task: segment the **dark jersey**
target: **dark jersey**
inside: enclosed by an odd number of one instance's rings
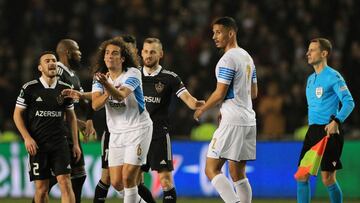
[[[24,84],[17,99],[16,106],[25,109],[25,125],[33,139],[35,140],[41,151],[47,151],[52,147],[62,142],[65,142],[65,136],[67,132],[64,119],[64,112],[68,109],[73,109],[73,103],[71,99],[66,99],[61,96],[61,91],[70,87],[70,85],[59,80],[55,84],[50,87],[41,79],[37,79]]]
[[[143,85],[144,97],[146,104],[146,108],[149,113],[151,118],[153,122],[153,139],[164,136],[168,133],[169,129],[169,117],[168,112],[171,101],[172,95],[180,96],[186,89],[183,83],[178,75],[173,72],[161,68],[160,72],[154,76],[145,76],[143,68],[142,69],[142,81]]]
[[[71,89],[78,90],[76,91],[84,92],[83,87],[82,89],[81,83],[79,78],[75,73],[75,72],[71,70],[63,64],[61,62],[57,62],[58,67],[58,71],[57,75],[61,81],[63,81],[71,86]],[[79,107],[79,101],[74,101],[76,114],[78,117],[85,116],[86,116],[86,111],[85,109],[85,114]]]

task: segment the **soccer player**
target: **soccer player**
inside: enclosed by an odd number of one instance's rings
[[[336,180],[336,171],[342,168],[342,164],[340,158],[342,152],[344,140],[342,132],[341,125],[350,114],[354,107],[354,102],[350,92],[342,76],[334,69],[327,65],[327,59],[331,53],[332,47],[330,41],[324,38],[316,38],[311,41],[306,54],[308,63],[313,67],[315,72],[310,75],[307,80],[306,95],[308,107],[308,120],[309,128],[306,134],[299,160],[301,160],[306,152],[317,143],[325,136],[330,136],[325,149],[321,163],[321,174],[323,184],[327,187],[331,203],[339,203],[343,201],[341,188]],[[310,193],[309,176],[297,178],[297,199],[299,203],[306,203],[310,202],[311,197]]]
[[[106,122],[104,123],[100,122],[100,125],[105,128],[101,133],[102,137],[101,138],[101,148],[102,152],[101,156],[102,160],[102,169],[101,178],[98,183],[95,189],[95,191],[93,203],[104,203],[107,196],[108,191],[110,184],[110,178],[108,166],[109,137],[110,135],[107,128]],[[138,187],[138,192],[141,197],[148,203],[151,203],[156,202],[155,201],[152,196],[150,191],[148,190],[144,184],[140,183],[137,187]],[[137,53],[136,42],[136,40],[134,36],[130,35],[121,35],[121,36],[114,38],[117,39],[121,39],[127,43],[132,48],[133,48],[135,53]],[[94,116],[105,116],[105,112],[100,111],[102,112],[99,111],[94,114]],[[104,114],[102,115],[97,115],[99,114]]]
[[[91,99],[91,92],[85,93],[83,89],[79,78],[75,72],[80,68],[81,57],[81,53],[78,45],[76,41],[69,39],[63,39],[58,42],[57,46],[56,51],[59,57],[58,68],[58,77],[62,80],[71,85],[71,89],[67,89],[62,92],[65,97],[66,93],[71,90],[81,92],[79,98],[74,99],[75,109],[77,117],[85,117],[86,121],[78,119],[77,121],[79,128],[83,133],[86,141],[90,135],[95,135],[95,130],[93,126],[92,117],[93,111],[88,101]],[[86,178],[85,164],[84,157],[83,152],[79,161],[75,161],[74,159],[71,159],[71,169],[72,167],[71,176],[72,185],[75,195],[76,203],[81,203],[81,198],[82,188]],[[68,140],[70,149],[72,146],[72,141]],[[79,141],[81,151],[83,150]]]
[[[54,174],[59,184],[61,192],[61,198],[63,203],[75,203],[75,198],[71,187],[70,174],[70,156],[74,157],[77,161],[81,158],[81,153],[78,141],[76,118],[74,111],[74,107],[71,99],[66,99],[61,95],[61,91],[71,86],[56,78],[57,71],[56,58],[54,53],[50,52],[43,52],[40,56],[38,68],[42,76],[38,79],[30,81],[23,86],[17,99],[14,115],[14,121],[24,140],[26,149],[29,153],[30,177],[30,181],[35,181],[35,202],[48,202],[49,178]],[[71,134],[73,144],[72,153],[70,153],[65,136],[67,132]],[[71,132],[68,132],[65,126],[64,117],[66,111],[66,120],[70,127]]]
[[[95,67],[97,70],[94,78],[92,94],[92,106],[96,111],[105,106],[106,110],[107,125],[110,133],[109,150],[108,160],[111,185],[118,191],[124,190],[124,203],[137,202],[144,202],[142,198],[138,195],[137,180],[141,165],[145,162],[151,139],[152,129],[152,122],[148,113],[145,108],[145,103],[142,89],[141,74],[138,68],[134,68],[139,66],[138,58],[133,48],[120,39],[113,39],[103,42],[97,54],[97,59]]]
[[[215,20],[212,25],[213,33],[213,39],[217,48],[223,49],[224,54],[219,61],[216,66],[215,72],[217,80],[217,84],[216,88],[204,105],[193,114],[196,121],[204,112],[218,104],[220,104],[221,119],[219,125],[214,134],[209,146],[207,154],[205,172],[207,176],[224,201],[233,203],[237,202],[246,203],[250,203],[252,198],[252,192],[251,187],[245,173],[246,160],[255,160],[256,156],[256,124],[255,113],[252,107],[252,99],[256,98],[257,94],[257,83],[255,67],[252,57],[243,49],[238,46],[237,41],[237,26],[235,20],[230,17],[222,17]],[[234,185],[232,185],[225,175],[221,173],[221,169],[225,162],[228,161],[230,174]],[[235,187],[236,193],[234,191],[233,186]]]
[[[204,101],[199,101],[190,94],[185,87],[179,76],[175,73],[167,70],[158,63],[163,56],[163,50],[161,41],[156,38],[146,38],[143,44],[143,48],[141,53],[143,61],[142,76],[145,101],[153,123],[153,134],[146,165],[142,166],[143,171],[149,171],[150,168],[158,172],[161,186],[163,190],[163,203],[173,203],[177,200],[175,187],[172,175],[173,167],[171,146],[169,132],[169,117],[168,112],[172,96],[175,95],[181,99],[188,107],[194,110],[205,103]]]

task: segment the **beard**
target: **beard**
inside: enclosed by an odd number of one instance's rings
[[[69,61],[69,63],[70,67],[68,67],[74,70],[79,70],[81,66],[81,64],[79,60],[75,60],[74,58],[70,58]]]
[[[147,62],[144,60],[143,62],[146,67],[153,68],[156,66],[157,66],[157,61],[153,61]]]

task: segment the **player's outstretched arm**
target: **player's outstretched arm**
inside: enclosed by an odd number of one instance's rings
[[[198,121],[201,116],[204,112],[220,103],[222,101],[223,101],[227,92],[229,85],[222,83],[218,82],[215,90],[211,95],[204,105],[195,111],[194,115],[194,119]]]
[[[195,110],[199,108],[205,104],[205,101],[203,100],[198,100],[194,97],[187,91],[183,91],[185,92],[180,95],[180,98],[190,109]]]
[[[25,111],[26,110],[18,107],[15,107],[13,118],[16,126],[23,138],[24,139],[25,147],[29,154],[32,155],[32,156],[36,154],[37,152],[38,147],[35,141],[31,136],[28,131],[25,125],[24,118],[23,120],[23,115]]]

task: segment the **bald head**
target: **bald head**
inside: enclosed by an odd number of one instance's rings
[[[59,57],[59,61],[68,66],[73,65],[70,63],[74,62],[75,63],[79,63],[81,59],[81,53],[78,46],[77,42],[71,39],[62,39],[57,45],[56,52]]]

